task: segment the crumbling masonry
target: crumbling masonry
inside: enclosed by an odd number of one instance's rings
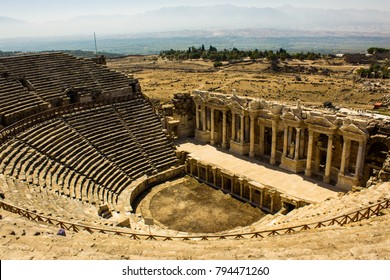
[[[201,91],[195,91],[191,96],[184,94],[175,95],[175,106],[181,109],[172,113],[166,120],[166,125],[169,131],[176,131],[178,136],[190,136],[190,130],[199,142],[219,146],[234,153],[269,162],[272,165],[277,165],[286,170],[296,173],[301,173],[308,177],[313,177],[327,183],[333,184],[345,190],[350,190],[354,187],[363,187],[377,179],[379,171],[383,176],[385,172],[384,164],[390,147],[390,128],[386,117],[345,110],[326,109],[316,109],[304,107],[299,103],[295,106],[290,106],[274,102],[269,102],[252,98]],[[188,104],[189,97],[193,100],[195,109],[183,110],[182,103]],[[187,123],[180,123],[185,119]],[[186,120],[195,120],[190,123]]]

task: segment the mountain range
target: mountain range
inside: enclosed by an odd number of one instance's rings
[[[346,9],[341,10],[329,9],[298,8],[288,5],[277,8],[259,8],[241,7],[230,5],[215,5],[213,6],[190,7],[186,6],[169,7],[134,15],[95,15],[81,16],[69,19],[42,23],[34,23],[7,17],[0,14],[0,38],[43,36],[68,36],[90,34],[94,32],[103,35],[152,33],[157,32],[173,33],[185,30],[212,31],[214,35],[221,31],[248,30],[270,29],[275,30],[291,30],[301,35],[306,33],[331,34],[360,34],[378,36],[388,36],[390,32],[390,11]]]
[[[9,17],[0,15],[0,51],[17,51],[72,50],[95,50],[93,34],[97,33],[99,50],[112,53],[129,54],[155,54],[165,49],[185,49],[190,46],[213,45],[219,49],[236,47],[243,49],[274,49],[284,48],[291,52],[310,51],[325,53],[362,52],[373,46],[389,48],[390,44],[390,11],[347,9],[319,9],[299,8],[288,5],[277,8],[252,8],[227,5],[191,7],[186,6],[168,7],[133,15],[88,15],[71,18],[67,20],[60,20],[41,23],[35,23]]]

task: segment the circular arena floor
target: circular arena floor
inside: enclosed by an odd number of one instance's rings
[[[143,199],[148,201],[147,212],[157,221],[166,227],[174,230],[197,233],[213,233],[232,229],[241,226],[247,226],[257,221],[265,215],[260,209],[253,207],[248,203],[244,203],[233,198],[229,195],[199,182],[192,178],[187,177],[168,183],[156,187]]]

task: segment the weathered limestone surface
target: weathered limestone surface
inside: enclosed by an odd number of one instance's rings
[[[384,155],[390,150],[390,122],[388,117],[361,113],[342,109],[338,110],[333,109],[325,110],[303,107],[299,102],[294,106],[265,101],[257,99],[202,91],[194,91],[193,96],[195,120],[194,129],[195,139],[202,143],[220,147],[239,155],[243,155],[268,162],[272,165],[277,165],[286,170],[296,173],[304,173],[306,177],[322,178],[322,182],[333,184],[342,189],[348,191],[355,187],[365,186],[367,181],[381,170],[385,159]]]
[[[0,245],[0,259],[5,260],[31,260],[35,259],[46,260],[58,259],[63,260],[125,260],[146,260],[150,259],[159,260],[186,260],[191,259],[198,260],[232,260],[236,259],[245,260],[271,259],[290,260],[327,260],[358,259],[371,260],[388,260],[390,255],[390,226],[389,211],[385,211],[386,215],[376,217],[366,221],[341,227],[337,226],[302,232],[285,236],[276,236],[263,239],[196,241],[139,241],[131,240],[127,237],[111,236],[102,234],[74,233],[67,231],[67,237],[56,236],[57,228],[42,228],[33,223],[19,218],[13,215],[9,215],[2,221]],[[25,229],[26,234],[22,235]]]
[[[128,226],[139,234],[149,232],[142,218],[130,212],[131,188],[135,179],[144,178],[133,195],[146,190],[148,184],[166,180],[165,174],[177,172],[169,168],[178,163],[171,145],[167,140],[149,101],[142,95],[138,81],[107,69],[92,62],[57,53],[24,56],[0,59],[0,127],[6,127],[19,120],[42,111],[48,115],[39,115],[42,119],[29,120],[12,130],[2,130],[0,150],[0,172],[7,176],[0,176],[0,198],[46,216],[80,224],[94,225],[106,230],[116,229],[116,225]],[[190,152],[194,162],[187,167],[194,175],[273,213],[283,208],[292,197],[315,203],[292,211],[286,216],[281,212],[247,228],[231,230],[237,232],[293,225],[336,216],[374,203],[388,197],[388,183],[381,185],[375,183],[390,180],[390,165],[388,154],[390,147],[390,124],[385,117],[369,116],[343,110],[327,111],[303,107],[299,104],[292,106],[244,97],[197,91],[192,95],[176,95],[171,114],[165,115],[168,134],[174,137],[187,137],[195,135],[196,139],[210,145],[194,145],[190,142],[181,144],[180,150]],[[33,222],[0,209],[1,224],[0,259],[306,259],[385,259],[389,257],[389,210],[382,210],[382,216],[342,227],[337,226],[262,240],[174,241],[138,241],[123,237],[84,232],[76,233],[68,231],[66,238],[57,236],[57,226]],[[128,97],[134,94],[135,99],[113,103],[97,103],[100,98]],[[339,190],[346,191],[372,185],[358,195],[350,194],[339,196]],[[88,108],[72,106],[60,110],[59,106],[83,103],[94,103]],[[160,234],[187,234],[154,227]],[[102,204],[109,215],[98,216],[98,206]],[[180,160],[186,160],[183,151]],[[271,165],[259,164],[264,160]],[[306,178],[294,173],[304,173]]]
[[[273,167],[270,165],[264,164],[258,161],[252,160],[242,157],[238,157],[231,153],[220,151],[215,147],[210,145],[199,145],[199,143],[192,141],[178,142],[177,149],[181,151],[186,151],[193,158],[197,158],[205,163],[227,170],[232,174],[246,178],[251,181],[255,181],[265,185],[274,188],[292,196],[313,202],[320,202],[325,200],[330,197],[336,197],[341,190],[334,186],[320,182],[305,180],[305,178],[296,174],[287,173],[282,169]]]

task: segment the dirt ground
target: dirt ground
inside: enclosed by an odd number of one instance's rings
[[[247,203],[243,203],[220,191],[212,188],[204,184],[199,183],[193,178],[187,177],[182,183],[174,184],[170,187],[164,188],[152,196],[150,204],[150,211],[154,219],[171,229],[182,231],[198,233],[211,233],[223,231],[242,226],[247,226],[257,221],[265,215],[260,209],[252,207]]]
[[[346,64],[342,59],[332,59],[313,61],[300,61],[296,60],[288,61],[279,64],[281,71],[276,73],[269,70],[270,65],[268,61],[262,60],[256,62],[246,61],[235,64],[227,64],[217,69],[213,67],[213,63],[201,60],[183,61],[167,61],[160,58],[148,56],[132,56],[124,58],[109,60],[106,66],[139,79],[144,94],[151,98],[167,101],[171,99],[174,93],[183,92],[191,92],[195,90],[205,90],[230,94],[235,89],[238,95],[246,95],[265,99],[271,101],[280,101],[288,103],[295,103],[299,98],[303,104],[321,105],[326,101],[331,101],[334,105],[364,109],[372,109],[375,102],[389,100],[390,92],[390,80],[372,80],[357,79],[353,72],[363,66]]]

